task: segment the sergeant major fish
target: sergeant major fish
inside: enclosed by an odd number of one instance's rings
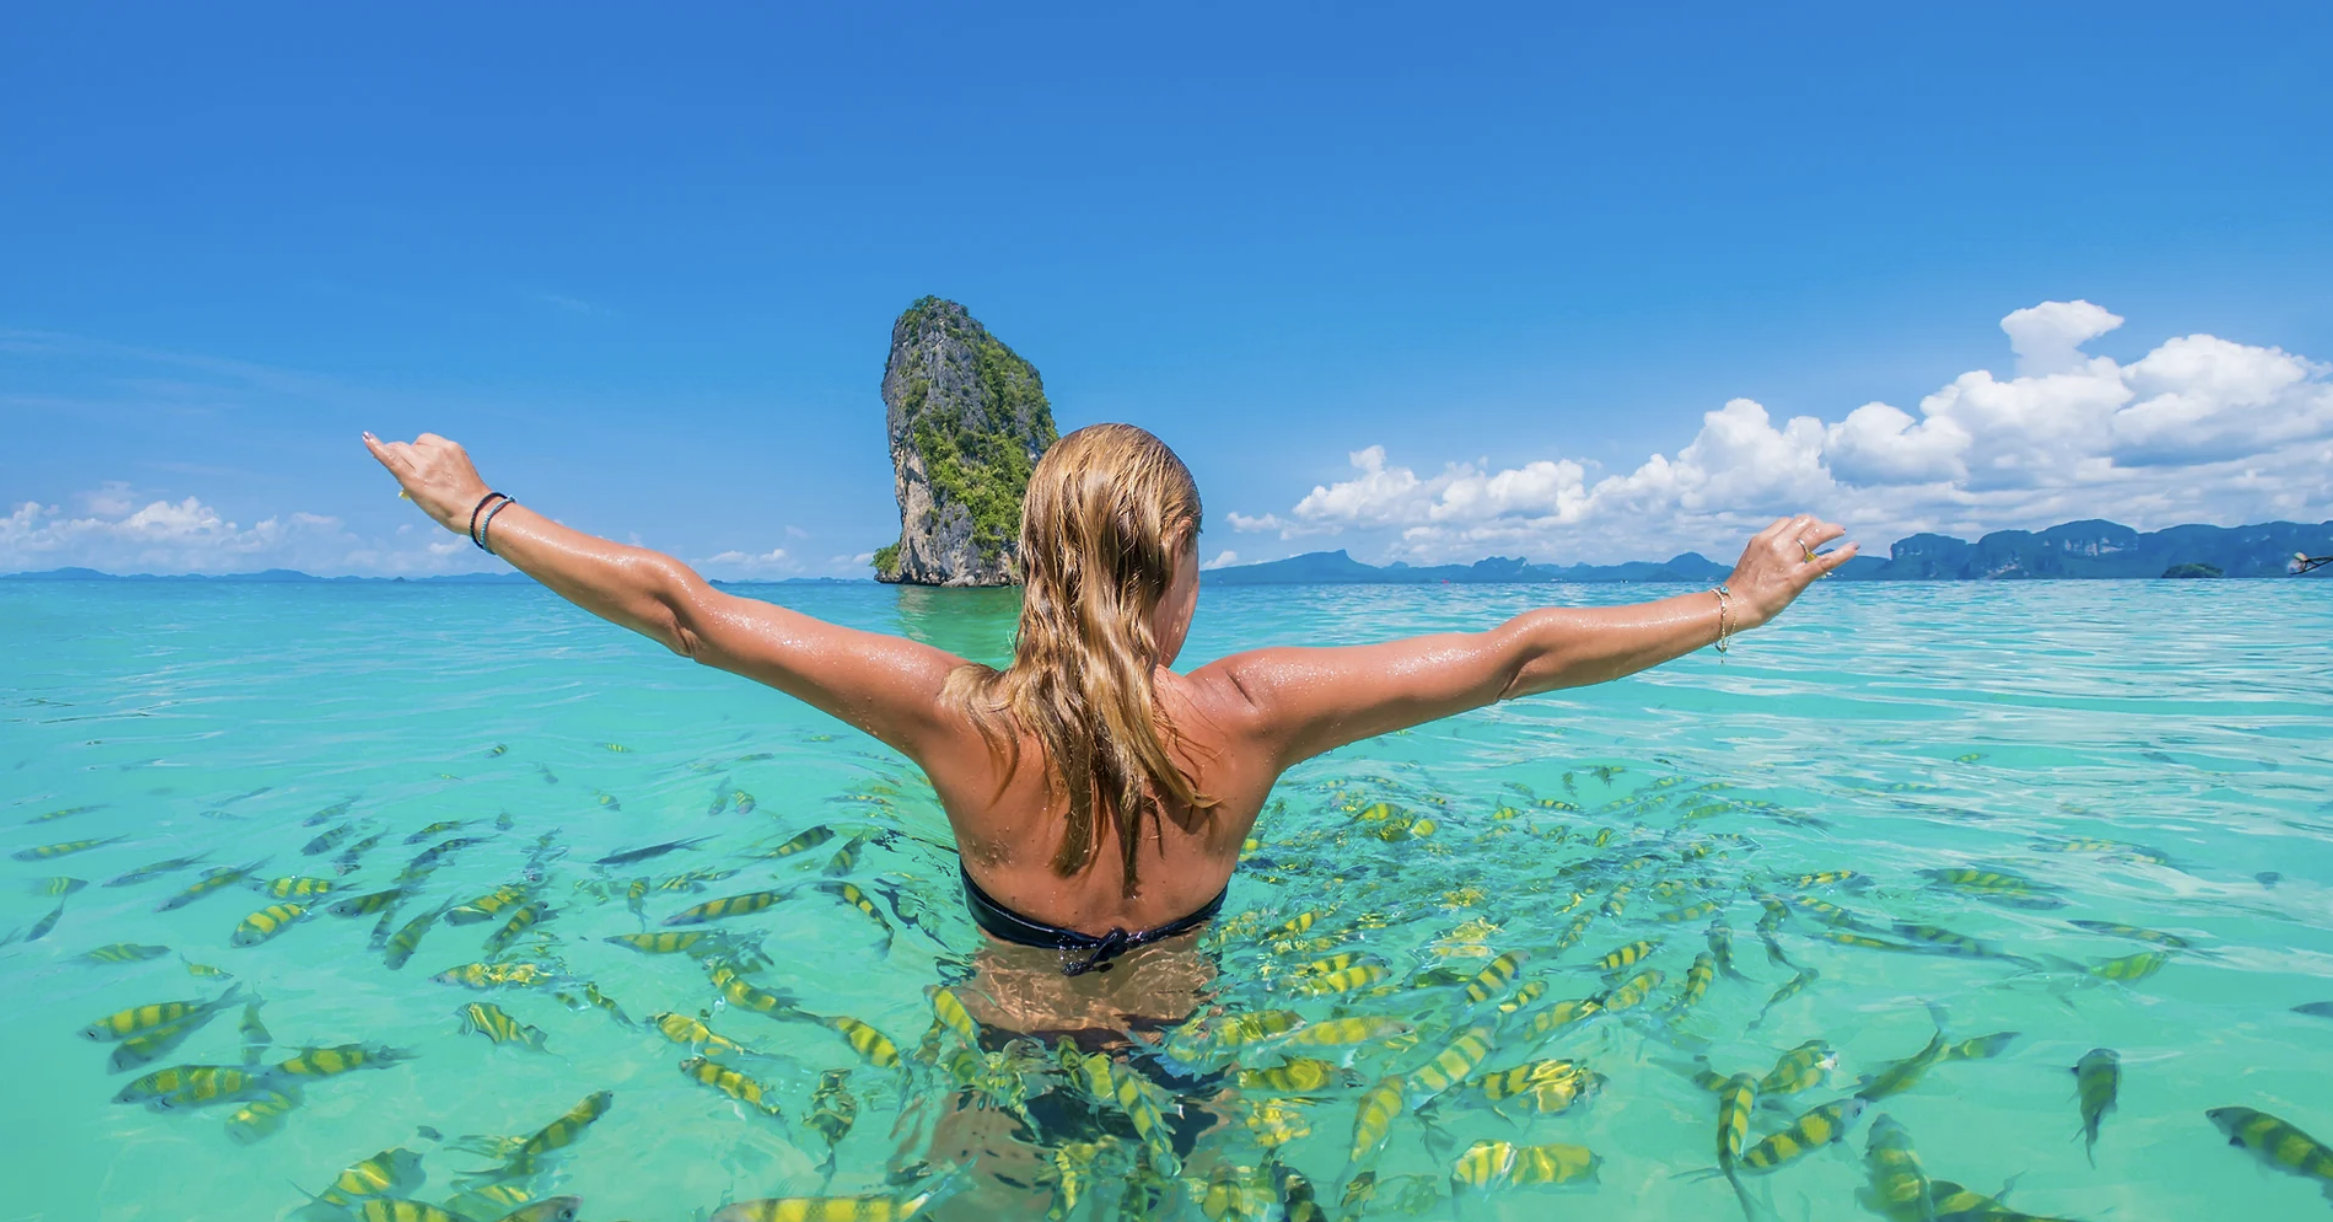
[[[2248,1149],[2272,1168],[2317,1181],[2319,1189],[2333,1198],[2333,1152],[2297,1127],[2269,1113],[2241,1106],[2212,1109],[2205,1114],[2228,1137],[2230,1145]]]
[[[157,1028],[182,1022],[199,1015],[213,1014],[236,1001],[242,994],[241,985],[235,985],[214,999],[165,1002],[132,1007],[113,1013],[86,1026],[81,1032],[85,1039],[102,1042],[118,1041]]]
[[[2095,1149],[2104,1115],[2116,1107],[2121,1074],[2118,1053],[2108,1048],[2094,1048],[2082,1057],[2072,1071],[2075,1076],[2086,1149],[2091,1165],[2095,1167]]]

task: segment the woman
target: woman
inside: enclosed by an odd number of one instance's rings
[[[914,759],[934,785],[960,846],[966,897],[979,924],[1000,941],[1039,948],[1071,980],[1108,967],[1120,954],[1193,931],[1219,906],[1240,849],[1276,779],[1290,766],[1339,746],[1504,700],[1623,677],[1769,622],[1807,586],[1857,553],[1854,543],[1817,555],[1844,528],[1806,515],[1777,520],[1753,537],[1727,583],[1715,589],[1625,607],[1536,609],[1482,633],[1443,634],[1344,648],[1275,647],[1240,653],[1184,674],[1172,670],[1196,606],[1201,499],[1186,467],[1161,441],[1137,427],[1105,423],[1065,435],[1036,465],[1027,493],[1019,556],[1025,587],[1013,664],[999,672],[914,641],[840,627],[764,602],[722,593],[674,558],[570,530],[490,491],[459,444],[428,433],[412,443],[364,441],[419,507],[584,609],[653,638],[678,654],[769,684],[856,726]]]
[[[1200,1004],[1213,969],[1190,945],[1221,903],[1239,853],[1275,780],[1293,764],[1345,744],[1515,697],[1622,677],[1766,623],[1817,578],[1855,555],[1854,544],[1817,555],[1843,528],[1804,515],[1776,521],[1753,538],[1726,585],[1631,607],[1538,609],[1483,633],[1426,636],[1358,647],[1258,649],[1181,674],[1172,669],[1196,606],[1201,501],[1187,469],[1161,441],[1131,425],[1096,425],[1061,438],[1036,465],[1026,496],[1019,560],[1025,585],[1013,663],[1001,673],[918,642],[830,625],[779,606],[721,593],[674,558],[574,532],[490,492],[459,445],[428,433],[411,443],[365,442],[422,509],[588,611],[654,638],[678,654],[773,685],[863,729],[916,761],[934,785],[959,844],[965,900],[988,938],[960,995],[986,1032],[1070,1038],[1086,1050],[1127,1048],[1129,1034],[1184,1020]],[[929,1163],[983,1168],[969,1213],[986,1217],[1043,1208],[1042,1151],[1002,1112],[949,1105],[932,1132]],[[1071,1091],[1050,1091],[1023,1113],[1052,1140],[1105,1125]],[[1173,1140],[1178,1155],[1218,1116],[1208,1080],[1167,1082],[1188,1103]],[[1146,1057],[1144,1073],[1172,1073]]]

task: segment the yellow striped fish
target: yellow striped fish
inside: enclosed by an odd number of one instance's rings
[[[155,1003],[127,1008],[99,1019],[83,1028],[81,1034],[86,1039],[102,1042],[117,1041],[162,1027],[176,1025],[198,1016],[213,1014],[241,997],[241,985],[236,985],[217,998]]]
[[[1836,1052],[1826,1040],[1814,1038],[1781,1055],[1773,1069],[1758,1082],[1760,1094],[1770,1096],[1787,1095],[1807,1089],[1821,1082],[1825,1073],[1836,1065]]]
[[[1556,1059],[1529,1063],[1479,1078],[1473,1083],[1493,1104],[1518,1099],[1530,1105],[1532,1110],[1545,1114],[1561,1113],[1593,1091],[1602,1081],[1601,1077],[1587,1070],[1576,1061]]]
[[[302,1090],[298,1084],[286,1082],[261,1086],[256,1094],[230,1115],[225,1127],[229,1138],[239,1145],[250,1145],[280,1130],[289,1113],[303,1102]]]
[[[1465,995],[1470,1003],[1479,1004],[1501,994],[1513,980],[1518,970],[1530,957],[1529,952],[1518,949],[1500,955],[1478,973],[1467,985]]]
[[[1988,1059],[2001,1055],[2019,1036],[2019,1032],[1999,1032],[1987,1036],[1975,1037],[1950,1044],[1944,1050],[1943,1059],[1948,1061],[1959,1060]]]
[[[762,1083],[699,1055],[684,1060],[679,1067],[683,1074],[773,1118],[783,1117],[776,1102],[767,1098],[768,1090]]]
[[[1247,1102],[1244,1122],[1259,1145],[1272,1150],[1311,1135],[1311,1128],[1300,1105],[1304,1101],[1281,1098],[1270,1098]]]
[[[1737,1165],[1752,1173],[1766,1173],[1788,1164],[1816,1149],[1845,1140],[1848,1130],[1867,1105],[1862,1098],[1851,1097],[1809,1110],[1803,1114],[1787,1129],[1769,1136],[1743,1152]]]
[[[144,961],[169,953],[169,947],[126,942],[118,942],[96,948],[77,957],[91,963],[114,964]]]
[[[462,985],[475,989],[506,987],[535,987],[549,984],[560,978],[556,971],[542,964],[527,962],[498,964],[474,963],[453,968],[432,977],[433,982]]]
[[[1724,1080],[1717,1088],[1718,1103],[1717,1158],[1721,1168],[1730,1169],[1741,1154],[1757,1099],[1757,1080],[1747,1073],[1738,1073]]]
[[[392,971],[401,969],[417,949],[422,937],[441,915],[442,910],[422,913],[411,920],[388,939],[384,957],[385,965]]]
[[[1597,959],[1591,966],[1602,972],[1614,972],[1631,967],[1656,951],[1662,943],[1660,939],[1637,941],[1618,948]]]
[[[1643,1002],[1665,979],[1665,973],[1657,969],[1648,969],[1598,999],[1600,1007],[1604,1012],[1617,1012],[1629,1009]]]
[[[1677,996],[1670,1001],[1667,1008],[1672,1011],[1687,1009],[1700,1001],[1715,980],[1717,969],[1717,958],[1712,952],[1704,951],[1698,954],[1687,970],[1684,982]]]
[[[461,1032],[484,1034],[496,1044],[518,1042],[537,1051],[545,1050],[546,1033],[540,1029],[521,1022],[490,1003],[469,1003],[457,1012],[462,1021]]]
[[[1152,1095],[1153,1088],[1139,1075],[1121,1069],[1103,1054],[1095,1053],[1082,1058],[1080,1066],[1089,1088],[1105,1101],[1115,1103],[1128,1118],[1142,1141],[1152,1171],[1170,1178],[1180,1175],[1180,1164],[1173,1150],[1171,1138],[1159,1102]]]
[[[1405,1110],[1405,1078],[1396,1074],[1382,1080],[1361,1096],[1357,1110],[1350,1157],[1356,1163],[1383,1144],[1389,1132],[1391,1122]]]
[[[978,1023],[974,1020],[960,998],[951,988],[934,986],[927,991],[935,1016],[935,1021],[958,1035],[970,1046],[979,1047],[980,1030]]]
[[[914,1216],[935,1194],[929,1192],[912,1197],[904,1198],[874,1195],[851,1197],[781,1198],[739,1202],[726,1206],[713,1214],[710,1222],[901,1222]]]
[[[294,903],[275,904],[249,915],[236,927],[230,938],[231,944],[237,947],[251,947],[268,941],[293,924],[307,917],[310,911],[305,905]]]
[[[28,862],[55,859],[86,851],[122,840],[125,836],[86,839],[34,847],[18,851],[12,855],[14,860]]]
[[[878,1068],[894,1068],[900,1063],[900,1052],[896,1045],[871,1025],[850,1016],[833,1016],[820,1019],[823,1024],[841,1033],[853,1049]]]
[[[2321,1189],[2333,1197],[2333,1152],[2297,1127],[2269,1113],[2245,1107],[2223,1107],[2207,1111],[2206,1116],[2229,1137],[2229,1144],[2247,1148],[2270,1167],[2317,1181]]]
[[[1942,1059],[1946,1046],[1944,1034],[1940,1028],[1924,1048],[1909,1058],[1892,1064],[1863,1080],[1856,1093],[1859,1098],[1874,1101],[1909,1089],[1920,1080],[1928,1069]]]
[[[1585,1147],[1555,1143],[1533,1146],[1517,1146],[1505,1141],[1484,1141],[1471,1146],[1453,1165],[1451,1178],[1455,1185],[1475,1189],[1487,1189],[1503,1186],[1550,1186],[1594,1181],[1600,1160]]]
[[[1660,922],[1672,924],[1698,920],[1716,913],[1723,905],[1719,900],[1708,900],[1696,904],[1660,913],[1656,918]]]
[[[2119,923],[2076,919],[2067,923],[2091,932],[2149,942],[2175,949],[2184,949],[2192,944],[2186,939],[2172,934]]]
[[[353,1209],[359,1201],[410,1191],[419,1186],[423,1178],[418,1154],[403,1148],[390,1148],[342,1170],[318,1197],[327,1204]]]
[[[1930,1182],[1931,1201],[1937,1218],[1942,1222],[2072,1222],[2067,1219],[2026,1214],[2010,1208],[1998,1200],[1950,1181],[1938,1179]]]
[[[1377,963],[1358,963],[1339,970],[1301,978],[1291,987],[1291,992],[1304,997],[1318,997],[1363,990],[1387,980],[1392,974],[1388,967]]]
[[[397,887],[336,901],[327,909],[333,916],[352,917],[375,914],[386,910],[406,897],[410,892],[406,887]]]
[[[328,893],[335,889],[334,880],[300,876],[286,876],[267,881],[258,887],[261,893],[271,898],[282,899],[310,898]]]
[[[521,1143],[510,1164],[513,1169],[528,1168],[536,1157],[567,1146],[578,1140],[589,1127],[612,1107],[613,1092],[603,1090],[587,1096],[566,1113]]]
[[[768,851],[754,856],[760,859],[784,858],[815,848],[832,839],[836,833],[828,827],[818,826],[809,829]]]
[[[148,1064],[171,1053],[194,1032],[210,1022],[214,1013],[203,1012],[171,1025],[151,1029],[139,1035],[127,1038],[118,1044],[109,1060],[109,1067],[112,1072],[121,1072]]]
[[[1309,1095],[1353,1085],[1359,1077],[1352,1071],[1325,1060],[1302,1057],[1291,1057],[1270,1068],[1241,1070],[1236,1078],[1241,1089],[1285,1095]]]
[[[1523,1037],[1526,1042],[1535,1042],[1569,1025],[1585,1020],[1603,1010],[1601,998],[1582,998],[1560,1001],[1535,1014],[1524,1028]]]
[[[330,1077],[362,1068],[385,1068],[409,1059],[411,1054],[385,1045],[352,1043],[328,1047],[306,1048],[274,1067],[276,1072],[297,1077]]]
[[[1489,1056],[1494,1047],[1495,1031],[1489,1025],[1478,1025],[1464,1031],[1430,1061],[1410,1074],[1405,1086],[1407,1093],[1421,1104],[1439,1095],[1464,1079]]]
[[[730,1055],[762,1055],[755,1051],[715,1033],[701,1020],[673,1012],[664,1012],[651,1015],[648,1021],[672,1042],[702,1048],[717,1054]]]
[[[1868,1136],[1865,1161],[1869,1185],[1856,1193],[1859,1204],[1892,1222],[1935,1222],[1936,1214],[1931,1185],[1907,1131],[1885,1113],[1874,1120]]]
[[[229,1101],[262,1082],[262,1076],[243,1067],[210,1065],[180,1065],[143,1076],[127,1085],[112,1098],[117,1103],[144,1102],[156,1110],[169,1110]]]
[[[527,895],[526,889],[515,885],[504,885],[487,894],[447,910],[444,917],[448,924],[462,925],[480,922],[490,919],[505,909],[523,901]]]
[[[871,898],[854,883],[829,881],[816,884],[817,889],[835,896],[851,907],[860,911],[877,925],[883,933],[885,950],[888,950],[895,933],[893,926],[882,915]]]
[[[2133,983],[2150,977],[2166,965],[2170,958],[2168,951],[2150,951],[2102,961],[2086,968],[2088,974],[2099,979],[2125,983]]]
[[[1526,983],[1516,990],[1515,994],[1508,999],[1499,1003],[1496,1008],[1503,1015],[1512,1014],[1535,1003],[1546,993],[1549,984],[1544,980],[1535,980]]]
[[[731,1005],[756,1013],[768,1015],[791,1014],[796,1010],[791,999],[756,987],[742,978],[734,969],[725,964],[708,963],[708,971],[711,981]]]
[[[1215,1044],[1227,1047],[1252,1045],[1285,1035],[1303,1026],[1305,1021],[1293,1012],[1285,1010],[1261,1010],[1225,1017],[1212,1033]]]
[[[1336,1047],[1356,1045],[1403,1035],[1411,1031],[1411,1025],[1401,1020],[1382,1016],[1355,1015],[1326,1020],[1297,1030],[1286,1040],[1289,1045]]]
[[[766,910],[784,898],[784,893],[777,891],[760,891],[715,899],[695,906],[666,919],[663,923],[666,927],[699,924],[714,920],[753,914]]]

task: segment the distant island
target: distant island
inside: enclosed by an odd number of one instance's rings
[[[2112,522],[2086,519],[2037,532],[2014,530],[1989,533],[1973,543],[1944,535],[1920,533],[1896,542],[1887,558],[1862,554],[1835,571],[1840,580],[1976,580],[2285,577],[2295,554],[2333,555],[2333,521],[2314,525],[2281,522],[2235,527],[2184,525],[2146,533]],[[1302,584],[1707,583],[1724,579],[1732,568],[1690,551],[1663,561],[1635,561],[1611,565],[1545,565],[1497,556],[1468,565],[1368,565],[1339,550],[1206,571],[1203,583],[1220,586]],[[2313,576],[2333,575],[2329,568]]]
[[[1835,572],[1846,580],[2204,579],[2287,576],[2294,555],[2333,556],[2333,520],[2315,525],[2280,522],[2234,527],[2185,525],[2144,533],[2116,523],[2090,519],[2033,531],[1990,532],[1975,542],[1924,532],[1896,542],[1887,558],[1860,555]],[[1634,561],[1611,565],[1541,565],[1518,558],[1490,558],[1467,565],[1414,566],[1399,562],[1377,567],[1353,559],[1342,549],[1206,571],[1201,580],[1215,586],[1326,584],[1709,583],[1725,579],[1731,567],[1690,551],[1663,561]],[[284,568],[236,575],[119,576],[85,568],[0,575],[0,580],[307,582],[311,583],[526,584],[532,580],[519,573],[473,573],[417,577],[320,577]],[[798,577],[774,581],[716,581],[721,585],[800,584],[862,584],[866,578]],[[2333,579],[2333,565],[2309,576]]]

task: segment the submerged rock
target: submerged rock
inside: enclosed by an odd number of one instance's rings
[[[1001,586],[1017,582],[1017,544],[1023,498],[1032,468],[1058,435],[1037,369],[994,337],[958,303],[927,296],[914,303],[896,322],[882,387],[902,528],[900,541],[875,554],[876,575],[881,581],[944,586]]]

